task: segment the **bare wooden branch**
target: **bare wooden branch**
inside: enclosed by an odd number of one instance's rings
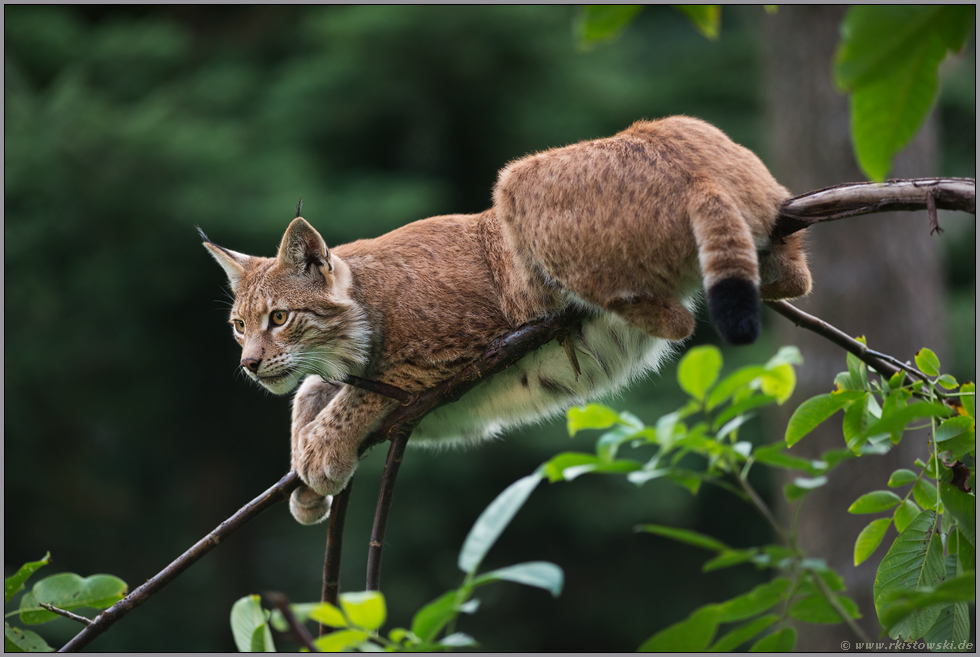
[[[398,401],[404,405],[412,404],[417,398],[417,394],[409,392],[395,386],[377,381],[369,380],[352,375],[348,375],[340,382],[356,387],[373,392]]]
[[[302,624],[298,622],[289,605],[289,600],[287,596],[279,592],[267,592],[264,596],[269,604],[278,609],[300,644],[310,652],[321,652],[313,643],[312,637],[306,627]]]
[[[87,626],[92,625],[93,621],[88,618],[57,607],[47,603],[39,603],[39,606],[51,612],[81,623]]]
[[[323,573],[323,583],[321,601],[338,606],[340,567],[343,543],[343,532],[347,508],[353,483],[353,476],[342,491],[333,497],[330,512]],[[321,636],[329,631],[326,625],[320,624],[319,631]]]
[[[111,607],[102,612],[85,628],[69,642],[61,648],[59,652],[73,652],[82,648],[124,616],[147,600],[190,566],[218,545],[222,540],[236,531],[267,508],[287,498],[291,492],[300,482],[298,475],[292,470],[277,483],[220,524],[217,528],[201,539],[163,570]]]
[[[931,202],[938,209],[964,211],[975,215],[975,179],[963,178],[930,178],[926,179],[892,180],[882,183],[848,183],[810,192],[791,199],[784,204],[772,236],[775,241],[816,223],[831,221],[853,216],[899,210],[910,211],[928,209]]]

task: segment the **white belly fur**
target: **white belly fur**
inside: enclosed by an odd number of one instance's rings
[[[430,447],[462,446],[493,437],[508,428],[540,421],[564,412],[568,407],[611,394],[656,369],[672,352],[674,344],[664,339],[654,338],[629,326],[613,314],[603,313],[583,322],[581,333],[573,332],[572,342],[577,350],[581,373],[576,381],[568,356],[557,342],[553,341],[526,356],[513,366],[477,386],[458,401],[439,408],[428,415],[415,430],[409,443]]]

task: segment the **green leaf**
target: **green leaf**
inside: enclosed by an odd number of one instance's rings
[[[697,30],[705,37],[711,40],[717,40],[720,32],[721,12],[721,7],[718,5],[675,5],[673,6],[686,15]]]
[[[785,437],[785,441],[789,448],[844,406],[855,398],[852,393],[830,393],[816,396],[806,401],[798,407],[789,420]]]
[[[731,652],[763,631],[779,620],[779,616],[774,615],[763,616],[736,628],[724,635],[713,645],[707,650],[710,652]]]
[[[844,621],[838,613],[822,595],[813,595],[801,599],[789,609],[789,616],[797,620],[804,622],[823,624],[836,624]],[[851,598],[838,594],[837,600],[848,615],[852,618],[861,618],[857,605]]]
[[[818,474],[826,470],[828,465],[825,461],[817,461],[791,456],[782,452],[786,446],[784,440],[770,445],[762,446],[755,449],[753,455],[756,461],[768,465],[781,468],[806,471],[810,474]]]
[[[761,378],[761,389],[764,394],[776,398],[778,404],[781,405],[790,398],[795,388],[796,382],[795,371],[791,365],[787,364],[782,364],[766,371]]]
[[[267,635],[268,641],[268,646],[272,646],[272,637],[267,624],[268,612],[260,606],[260,596],[252,594],[239,599],[233,605],[230,616],[231,628],[238,652],[265,652],[264,642]],[[253,636],[259,631],[259,650],[254,650]]]
[[[370,631],[380,628],[386,618],[386,607],[384,597],[380,591],[345,592],[339,596],[339,602],[351,625]]]
[[[861,531],[856,540],[854,550],[854,565],[857,566],[864,561],[878,548],[882,541],[885,533],[892,522],[892,518],[881,518],[872,521]]]
[[[564,576],[562,569],[553,563],[538,561],[524,563],[499,569],[480,575],[474,582],[474,586],[480,585],[494,581],[504,580],[548,590],[556,599],[560,594],[563,586]]]
[[[791,502],[801,498],[806,494],[826,484],[828,480],[826,476],[820,476],[813,478],[808,478],[796,477],[793,482],[784,486],[784,493],[787,498]]]
[[[540,481],[542,476],[541,472],[536,472],[519,480],[507,488],[482,512],[465,540],[458,559],[458,567],[465,572],[475,572],[487,552],[523,505]]]
[[[942,608],[936,622],[923,638],[926,643],[932,646],[931,650],[935,652],[952,652],[954,648],[946,649],[948,645],[957,646],[955,650],[960,651],[958,647],[967,643],[970,635],[970,621],[969,604],[960,602],[948,605]]]
[[[920,479],[913,488],[913,496],[918,505],[924,508],[935,508],[937,501],[937,492],[935,487],[928,481],[924,479]]]
[[[896,528],[899,533],[903,532],[908,525],[922,510],[911,500],[906,500],[903,504],[898,506],[893,514],[893,518]]]
[[[705,651],[714,638],[719,620],[720,611],[718,605],[709,605],[696,610],[686,619],[674,624],[655,634],[648,639],[638,648],[638,652],[698,652]]]
[[[323,602],[318,604],[307,613],[309,618],[329,627],[339,628],[348,626],[347,620],[340,609],[329,603]]]
[[[735,622],[749,618],[769,610],[784,598],[784,594],[789,590],[792,584],[787,578],[779,577],[768,583],[757,586],[748,593],[719,604],[720,614],[718,619],[719,623]]]
[[[20,567],[18,571],[10,577],[5,579],[4,591],[5,593],[5,604],[19,591],[23,589],[23,585],[30,576],[39,569],[50,562],[50,551],[40,560],[26,563]]]
[[[462,632],[455,632],[447,636],[435,645],[454,648],[457,647],[465,647],[478,645],[474,638]]]
[[[792,652],[795,646],[796,636],[796,629],[787,627],[765,637],[754,644],[749,650],[751,652]]]
[[[720,552],[730,550],[730,548],[718,540],[700,533],[688,530],[651,524],[635,526],[634,531],[656,534],[673,540],[709,550]]]
[[[976,443],[975,420],[969,416],[959,415],[944,422],[937,428],[935,436],[938,450],[943,451],[950,451],[954,458],[958,458],[975,450]]]
[[[609,407],[597,404],[587,404],[589,405],[570,408],[567,412],[567,427],[569,435],[574,437],[578,431],[586,429],[604,429],[618,424],[620,420],[619,414]]]
[[[854,514],[859,514],[876,513],[890,509],[901,503],[902,499],[890,491],[880,490],[865,494],[860,497],[848,508],[848,512]]]
[[[429,643],[457,613],[455,602],[458,593],[455,589],[442,595],[419,610],[415,615],[412,623],[411,632],[421,639],[423,643]]]
[[[42,637],[32,631],[10,626],[5,621],[4,652],[53,652],[54,650]],[[42,566],[48,561],[43,560]]]
[[[716,440],[720,441],[725,439],[730,434],[734,432],[742,425],[753,418],[753,413],[736,417],[725,424],[718,432],[716,436]],[[751,447],[750,442],[749,445]]]
[[[860,386],[861,389],[868,390],[870,387],[868,383],[867,372],[867,365],[855,355],[847,351],[846,358],[848,372],[853,382]],[[860,343],[866,345],[866,339],[863,335],[856,339]]]
[[[82,608],[105,609],[124,597],[128,590],[126,583],[119,578],[109,575],[95,575],[85,578],[73,573],[62,573],[39,580],[30,591],[21,598],[20,607],[20,617],[23,622],[29,624],[39,624],[53,620],[59,616],[40,607],[38,603],[44,603],[69,611]]]
[[[581,452],[564,452],[553,457],[543,464],[543,468],[551,483],[565,480],[564,473],[566,469],[582,465],[597,464],[600,458],[595,455]]]
[[[916,591],[907,590],[894,592],[884,598],[879,617],[882,626],[890,630],[889,635],[896,638],[893,634],[894,629],[908,625],[916,615],[925,613],[931,619],[927,626],[923,624],[922,634],[916,634],[916,630],[902,636],[902,641],[907,641],[906,636],[916,639],[921,637],[935,624],[944,603],[975,602],[976,582],[975,571],[970,571],[942,582],[937,586],[928,586]]]
[[[571,481],[581,475],[588,473],[604,473],[608,474],[623,473],[631,473],[642,469],[643,466],[639,462],[627,459],[619,459],[608,462],[597,462],[578,465],[565,468],[561,473],[565,481]]]
[[[707,345],[690,349],[679,362],[677,369],[677,379],[682,389],[695,399],[703,401],[708,390],[716,381],[722,365],[722,359],[720,351],[712,345]]]
[[[752,409],[776,402],[776,397],[758,394],[736,402],[732,404],[718,415],[715,419],[714,426],[721,426],[729,420]]]
[[[637,437],[637,431],[631,427],[623,426],[618,426],[601,436],[596,443],[596,454],[601,461],[610,461],[614,459],[618,451],[619,446]],[[655,430],[651,428],[644,437],[647,438],[655,438]]]
[[[899,487],[914,482],[918,477],[913,471],[906,469],[899,469],[894,471],[889,478],[887,485],[890,487]]]
[[[576,30],[580,43],[587,44],[615,38],[633,19],[643,6],[639,5],[584,5],[577,24]]]
[[[751,548],[747,549],[731,549],[723,551],[716,557],[705,563],[702,568],[702,572],[709,572],[726,568],[752,561],[759,553],[758,548]]]
[[[918,402],[897,410],[889,415],[882,418],[868,427],[866,433],[870,436],[881,434],[890,434],[902,428],[914,419],[925,417],[939,417],[943,418],[952,414],[949,408],[942,404],[926,402]]]
[[[273,642],[270,629],[268,624],[264,624],[254,629],[250,642],[250,648],[248,652],[258,653],[261,652],[276,652]]]
[[[975,548],[976,544],[976,534],[975,530],[976,520],[976,500],[975,496],[961,491],[947,482],[940,482],[940,494],[946,511],[950,512],[957,521],[957,528],[964,538]]]
[[[357,646],[366,640],[368,636],[365,632],[358,630],[340,630],[318,637],[313,640],[313,644],[322,652],[339,652]]]
[[[852,91],[851,120],[856,150],[863,169],[875,180],[883,180],[889,168],[891,156],[907,143],[924,118],[934,99],[937,81],[937,69],[948,48],[956,46],[963,22],[974,25],[973,8],[957,8],[945,6],[852,6],[841,25],[842,40],[835,59],[835,78],[839,87]]]
[[[933,510],[925,510],[914,518],[895,541],[879,565],[874,584],[874,602],[880,621],[884,605],[898,593],[911,592],[938,585],[946,577],[942,542],[938,535],[932,531],[937,516]],[[932,626],[938,616],[939,608],[928,608],[915,611],[889,630],[889,636],[906,641],[919,638]]]
[[[738,390],[758,379],[765,373],[765,368],[757,365],[751,365],[739,369],[726,377],[714,387],[708,397],[706,404],[707,409],[711,410],[727,400]]]
[[[952,390],[958,387],[959,384],[953,376],[948,374],[944,374],[937,379],[937,383],[942,387],[948,390]]]
[[[970,417],[976,419],[975,402],[975,391],[976,387],[973,382],[967,382],[962,385],[960,389],[960,393],[974,393],[972,394],[964,394],[959,398],[965,410]]]
[[[846,408],[843,423],[843,434],[848,447],[855,451],[864,443],[868,436],[867,429],[872,420],[869,407],[870,393],[864,395],[862,399],[857,400]]]
[[[930,376],[938,376],[941,367],[939,359],[933,351],[927,348],[921,348],[915,355],[916,366],[924,373]]]

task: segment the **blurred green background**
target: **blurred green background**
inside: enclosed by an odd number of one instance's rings
[[[56,570],[116,574],[136,587],[288,470],[289,398],[275,398],[235,374],[240,350],[229,335],[224,275],[200,246],[195,224],[221,245],[255,255],[272,255],[301,195],[307,217],[331,245],[382,233],[424,216],[484,210],[499,167],[528,152],[615,133],[639,118],[688,113],[714,123],[767,160],[761,9],[726,7],[721,40],[706,41],[673,9],[651,6],[617,42],[585,52],[575,46],[572,7],[6,7],[5,16],[5,574],[51,550]],[[499,583],[482,591],[480,612],[458,624],[490,651],[625,651],[704,602],[728,598],[769,577],[749,566],[702,575],[699,551],[631,531],[637,522],[677,523],[739,546],[766,534],[764,522],[725,492],[705,487],[697,498],[665,482],[637,490],[620,478],[586,477],[571,483],[541,486],[488,557],[487,568],[543,558],[564,567],[567,587],[558,600],[539,590]],[[410,451],[400,474],[386,540],[382,585],[390,607],[389,627],[408,624],[415,609],[461,581],[455,556],[477,514],[504,488],[561,449],[592,450],[593,435],[568,439],[562,420],[519,432],[471,451]],[[95,642],[96,650],[233,651],[228,619],[232,602],[246,594],[280,589],[294,601],[318,600],[326,526],[301,528],[281,504],[256,520]],[[944,88],[940,103],[944,174],[975,176],[972,63]],[[360,466],[348,517],[341,590],[362,590],[368,536],[385,449],[377,448]],[[975,230],[969,227],[948,258],[949,310],[966,322],[975,310]],[[611,403],[650,422],[682,403],[671,367]],[[952,347],[965,363],[952,373],[970,379],[975,355],[974,331],[959,330]],[[777,344],[765,339],[750,348],[726,352],[726,368],[770,357]],[[77,632],[77,625],[62,619],[39,630],[56,646]],[[693,342],[718,340],[702,321]]]

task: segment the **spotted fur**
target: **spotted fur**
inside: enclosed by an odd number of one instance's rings
[[[429,413],[413,434],[413,443],[439,445],[473,443],[512,427],[560,413],[570,405],[616,391],[657,367],[677,343],[688,337],[695,326],[692,312],[702,286],[708,289],[709,311],[721,335],[733,343],[751,342],[758,332],[758,299],[805,295],[811,285],[799,232],[776,245],[768,241],[780,204],[789,196],[755,156],[706,123],[684,116],[637,124],[615,136],[528,156],[503,168],[494,191],[494,206],[482,214],[441,216],[418,221],[383,236],[329,249],[315,229],[298,216],[286,230],[276,258],[249,257],[205,241],[205,245],[226,272],[236,297],[230,316],[247,375],[278,395],[298,388],[293,404],[292,463],[305,484],[294,493],[289,506],[298,521],[311,524],[327,517],[331,495],[342,489],[356,468],[358,446],[397,403],[378,395],[331,382],[351,373],[417,392],[442,381],[479,356],[491,340],[523,324],[575,304],[594,312],[570,338],[582,369],[576,377],[565,349],[554,342],[524,357],[518,364],[481,383],[458,401]]]

